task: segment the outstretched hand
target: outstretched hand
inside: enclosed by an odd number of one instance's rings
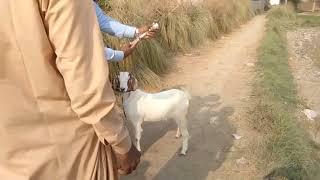
[[[147,32],[146,36],[143,37],[143,39],[148,39],[155,38],[158,32],[158,30],[151,30],[152,25],[148,25],[146,26],[145,26],[138,28],[139,33],[138,36],[142,35],[143,33]]]
[[[121,51],[125,52],[124,53],[124,58],[126,58],[132,54],[136,48],[137,44],[134,44],[128,43],[126,44],[121,47]]]

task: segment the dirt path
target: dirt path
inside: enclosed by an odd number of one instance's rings
[[[144,123],[144,133],[142,139],[143,158],[140,166],[136,173],[128,177],[121,179],[128,180],[226,180],[256,179],[258,175],[251,156],[251,144],[255,138],[255,133],[249,127],[246,115],[247,109],[250,105],[251,86],[254,75],[255,65],[250,63],[256,63],[256,50],[263,35],[264,30],[265,16],[258,16],[235,32],[218,40],[213,44],[209,44],[206,48],[202,48],[190,54],[176,58],[177,66],[165,79],[167,87],[184,86],[189,90],[192,95],[191,105],[188,117],[189,123],[189,130],[191,137],[189,144],[189,150],[186,157],[179,157],[177,154],[181,145],[181,140],[174,139],[175,131],[175,126],[172,122]],[[235,140],[231,135],[236,133],[244,137],[239,140]],[[244,160],[236,162],[244,156]]]

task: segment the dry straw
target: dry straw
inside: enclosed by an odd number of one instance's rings
[[[147,0],[100,0],[100,4],[105,11],[112,17],[124,23],[139,26],[149,24],[157,21],[160,25],[160,33],[156,40],[140,42],[136,53],[125,61],[120,63],[114,63],[110,65],[111,78],[119,71],[130,71],[136,75],[142,85],[157,86],[160,84],[160,76],[166,72],[170,66],[170,56],[180,52],[184,52],[203,43],[208,40],[213,40],[217,38],[223,33],[229,32],[235,27],[248,20],[251,16],[249,0],[226,0],[222,1],[218,0],[199,0],[195,2],[190,0],[155,0],[151,1]],[[120,45],[129,42],[126,40],[120,40],[116,38],[105,35],[105,43],[112,48],[118,49]]]

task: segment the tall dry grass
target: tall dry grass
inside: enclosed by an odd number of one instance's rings
[[[154,40],[141,42],[135,53],[125,61],[118,63],[114,63],[110,65],[111,78],[119,71],[129,71],[134,73],[142,85],[152,85],[156,86],[160,84],[160,76],[166,72],[171,65],[171,56],[177,53],[186,51],[203,43],[208,40],[215,40],[223,33],[228,33],[234,28],[247,21],[252,15],[250,8],[250,0],[200,0],[196,1],[186,0],[155,0],[151,1],[147,0],[100,0],[100,4],[107,14],[116,19],[124,23],[136,26],[140,26],[157,22],[160,24],[160,31],[159,36]],[[121,45],[128,40],[120,40],[116,38],[105,35],[105,43],[113,48],[118,49]]]

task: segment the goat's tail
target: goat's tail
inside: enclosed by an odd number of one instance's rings
[[[182,87],[180,89],[184,92],[188,100],[191,100],[191,96],[192,97],[188,90],[186,88]]]

